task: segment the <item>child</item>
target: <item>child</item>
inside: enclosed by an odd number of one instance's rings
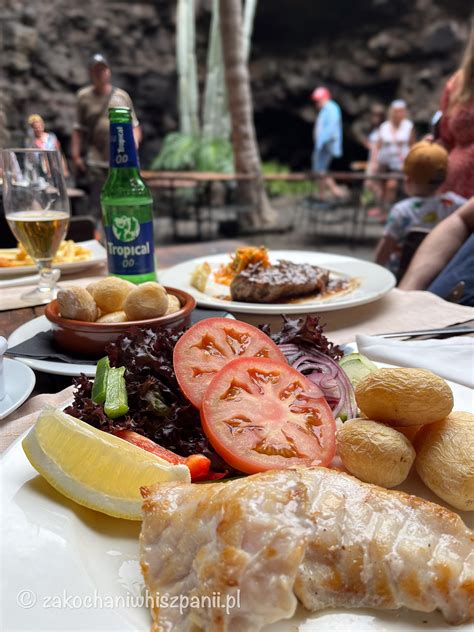
[[[467,200],[453,192],[437,194],[438,189],[446,178],[448,159],[448,152],[438,144],[423,141],[414,144],[403,162],[403,170],[405,175],[404,188],[409,197],[399,202],[393,206],[390,212],[384,229],[384,233],[376,249],[375,256],[375,262],[388,267],[397,275],[400,262],[400,257],[406,236],[413,228],[421,228],[430,230],[437,224],[448,216]]]

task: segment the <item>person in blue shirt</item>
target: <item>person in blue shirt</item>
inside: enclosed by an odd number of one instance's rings
[[[312,157],[312,170],[321,173],[327,172],[333,159],[342,156],[342,118],[340,106],[331,98],[331,93],[327,88],[319,86],[312,93],[311,98],[315,104],[316,109],[318,113],[316,119],[314,127],[314,149]],[[335,182],[332,178],[326,176],[321,179],[321,195],[327,188],[332,195],[339,198],[344,196],[344,192]]]

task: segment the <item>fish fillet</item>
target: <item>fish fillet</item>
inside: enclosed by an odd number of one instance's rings
[[[349,475],[324,468],[315,467],[267,472],[228,482],[203,485],[169,482],[144,490],[144,518],[141,536],[141,565],[150,596],[155,597],[152,632],[234,632],[256,632],[265,625],[293,616],[298,600],[311,612],[330,607],[396,609],[402,607],[424,612],[439,609],[449,623],[458,624],[474,618],[474,535],[456,514],[417,497],[363,483]],[[193,607],[171,607],[169,601],[182,595],[192,598]],[[210,603],[211,596],[218,596],[219,602]]]

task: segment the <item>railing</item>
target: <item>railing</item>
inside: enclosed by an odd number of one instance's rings
[[[165,182],[171,184],[177,181],[182,182],[203,183],[242,181],[247,181],[255,179],[253,175],[238,173],[204,172],[182,171],[158,171],[142,170],[141,174],[144,179],[153,186],[154,183]],[[365,173],[356,172],[333,171],[324,173],[314,172],[305,172],[281,174],[262,174],[263,180],[269,182],[275,181],[292,182],[317,181],[329,176],[336,180],[343,182],[359,182],[367,180],[383,181],[390,180],[403,180],[403,174],[396,172],[369,175]]]
[[[160,192],[168,195],[167,208],[170,212],[175,240],[179,239],[178,222],[180,218],[180,207],[184,203],[191,214],[196,225],[196,239],[203,239],[203,225],[211,225],[213,221],[213,184],[226,184],[251,181],[256,178],[250,174],[234,173],[180,171],[156,171],[144,170],[140,173],[157,197]],[[262,179],[268,184],[275,182],[316,184],[325,177],[331,177],[338,182],[348,184],[352,193],[349,200],[334,201],[331,209],[346,210],[350,214],[351,236],[352,241],[364,236],[367,219],[367,211],[358,194],[364,182],[371,180],[381,182],[395,180],[400,184],[404,176],[400,173],[386,173],[369,175],[364,172],[348,172],[335,171],[322,173],[313,172],[262,174]],[[333,223],[335,219],[334,213],[324,218],[326,201],[320,199],[309,190],[311,202],[306,208],[306,215],[312,215],[313,219],[312,224],[314,228],[320,219]],[[238,216],[238,205],[226,202],[227,209],[233,209]],[[188,191],[194,195],[183,198],[177,195],[178,190],[181,193]],[[226,187],[227,192],[231,189]]]

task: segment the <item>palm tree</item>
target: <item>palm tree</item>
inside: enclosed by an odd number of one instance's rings
[[[219,8],[220,0],[213,0],[211,24],[209,35],[206,76],[202,120],[202,136],[212,139],[230,139],[230,118],[228,110],[227,95],[225,81],[220,32],[220,12]],[[243,12],[243,51],[245,62],[247,62],[250,54],[251,40],[255,13],[258,0],[245,0]]]
[[[198,104],[198,87],[195,48],[195,11],[194,0],[178,0],[177,11],[177,28],[176,47],[179,87],[180,133],[197,137],[199,133]]]
[[[229,109],[231,120],[231,136],[234,156],[235,168],[238,173],[247,174],[253,177],[250,181],[239,183],[239,198],[242,203],[249,206],[250,211],[246,219],[251,227],[260,227],[274,224],[276,215],[269,202],[266,193],[261,171],[261,162],[256,137],[253,118],[253,109],[249,75],[243,43],[242,16],[242,9],[241,0],[220,0],[220,31]]]

